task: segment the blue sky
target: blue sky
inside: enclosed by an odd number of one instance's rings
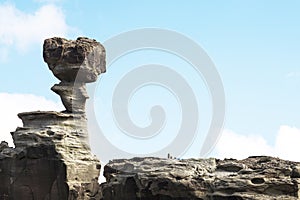
[[[223,82],[226,98],[226,118],[224,126],[224,133],[219,146],[212,155],[223,156],[241,157],[252,154],[270,154],[298,160],[297,155],[290,157],[289,147],[281,146],[281,141],[293,142],[300,137],[300,103],[300,95],[299,91],[300,81],[300,2],[295,0],[284,1],[237,1],[161,1],[92,1],[66,0],[6,1],[0,0],[0,7],[0,63],[0,93],[13,94],[30,94],[51,103],[48,108],[53,108],[60,99],[48,89],[57,81],[51,74],[42,58],[42,38],[60,35],[72,39],[78,36],[86,36],[102,42],[119,33],[139,28],[152,27],[167,29],[176,31],[187,36],[196,42],[204,49],[214,62]],[[237,153],[239,146],[235,148],[233,143],[226,146],[228,141],[235,141],[241,144],[252,144],[256,146],[240,154]],[[20,18],[24,27],[19,30],[9,29],[10,24],[20,23]],[[9,99],[0,99],[2,107],[14,107]],[[23,109],[34,108],[43,104],[37,103]],[[106,76],[111,76],[108,69]],[[9,18],[7,13],[13,13]]]

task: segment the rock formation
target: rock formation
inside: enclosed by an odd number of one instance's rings
[[[140,158],[113,160],[105,166],[104,172],[107,182],[101,185],[103,196],[102,200],[140,200],[162,200],[174,199],[181,200],[277,200],[284,199],[288,200],[299,199],[300,195],[300,163],[292,162],[264,156],[252,157],[242,160],[238,160],[230,159],[220,160],[212,158],[208,159],[190,159],[184,160],[149,158]]]
[[[88,98],[85,85],[87,83],[96,81],[99,74],[105,72],[105,51],[102,45],[94,40],[79,37],[76,41],[72,41],[60,38],[52,38],[45,40],[43,53],[45,61],[53,73],[61,82],[52,87],[53,91],[59,94],[66,109],[64,112],[43,112],[39,111],[35,112],[21,113],[17,116],[23,121],[23,127],[17,128],[15,132],[12,132],[15,148],[9,148],[5,142],[2,142],[0,146],[0,199],[32,200],[99,199],[98,188],[99,187],[98,180],[100,169],[100,163],[98,159],[92,155],[88,143],[87,123],[84,110],[86,98]]]
[[[98,75],[105,72],[105,50],[101,44],[88,38],[79,38],[75,41],[58,38],[45,39],[43,57],[49,68],[61,82],[53,86],[52,90],[60,96],[66,110],[62,112],[41,112],[41,111],[22,113],[18,115],[23,122],[23,126],[12,132],[15,148],[10,148],[6,142],[0,142],[0,200],[167,200],[171,199],[184,200],[277,200],[284,199],[288,200],[299,199],[300,195],[300,163],[282,160],[266,156],[252,157],[242,160],[227,159],[223,160],[213,159],[190,159],[184,160],[153,158],[144,158],[122,159],[110,161],[104,168],[104,175],[108,181],[99,186],[98,181],[100,166],[99,160],[91,154],[88,142],[87,121],[85,114],[85,104],[87,97],[86,84],[97,80]]]
[[[53,38],[45,40],[44,45],[43,57],[49,68],[53,73],[61,82],[53,86],[51,89],[59,95],[65,107],[67,112],[80,113],[85,113],[85,103],[88,96],[86,90],[85,83],[94,82],[97,80],[98,75],[106,71],[105,54],[105,48],[99,43],[97,41],[86,38],[80,37],[76,41],[72,41],[61,38]]]

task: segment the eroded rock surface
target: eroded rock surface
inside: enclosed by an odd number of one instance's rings
[[[285,199],[287,200],[298,199],[300,194],[299,189],[300,185],[299,172],[300,163],[281,160],[277,158],[267,157],[252,157],[242,160],[227,159],[223,160],[213,159],[195,159],[181,160],[150,158],[139,158],[114,160],[107,164],[104,169],[104,174],[108,182],[101,185],[103,194],[102,200],[136,200],[140,199],[147,200],[173,199],[184,200],[198,199],[207,200],[254,200]]]
[[[11,133],[15,144],[15,148],[9,147],[6,142],[0,142],[0,200],[168,200],[172,199],[181,200],[275,200],[285,199],[287,200],[300,199],[300,163],[282,160],[266,156],[252,157],[242,160],[227,159],[223,160],[213,159],[192,159],[184,160],[153,158],[138,158],[113,160],[105,166],[104,172],[107,182],[99,186],[98,181],[100,166],[99,160],[91,153],[88,141],[87,120],[85,114],[85,103],[88,96],[86,89],[86,83],[97,81],[97,76],[105,71],[105,51],[102,45],[96,41],[86,38],[79,38],[74,41],[58,38],[51,38],[44,41],[44,59],[51,71],[62,82],[54,85],[51,89],[60,96],[66,110],[62,112],[45,112],[41,111],[21,113],[17,116],[23,121],[23,127],[19,127]]]
[[[85,83],[95,82],[100,74],[106,72],[106,65],[105,58],[106,54],[104,48],[98,41],[82,37],[80,37],[76,41],[55,37],[55,38],[45,39],[43,47],[43,54],[44,60],[48,65],[49,68],[56,77],[61,81],[59,84],[55,84],[51,89],[60,96],[64,106],[65,106],[67,112],[78,113],[84,113],[86,100],[88,98]]]
[[[97,196],[98,190],[95,186],[98,182],[100,167],[100,163],[98,159],[91,154],[89,146],[87,142],[87,136],[85,130],[85,118],[71,114],[60,113],[56,112],[33,112],[31,113],[23,113],[19,115],[23,122],[25,127],[19,127],[12,135],[14,140],[15,148],[1,148],[0,157],[0,199],[22,199],[26,200],[41,199],[58,199],[90,199]]]
[[[105,54],[105,50],[103,46],[95,40],[83,37],[79,37],[76,41],[55,37],[54,38],[46,39],[43,46],[44,51],[43,52],[44,61],[48,64],[49,68],[53,73],[59,80],[69,82],[73,82],[77,79],[78,82],[83,82],[87,83],[96,81],[98,76],[106,71]]]
[[[85,102],[88,97],[85,84],[91,82],[96,81],[97,77],[100,73],[105,72],[105,51],[102,45],[94,40],[86,38],[79,38],[75,41],[68,40],[61,38],[46,39],[44,45],[44,58],[53,74],[62,81],[51,88],[53,91],[59,94],[66,109],[64,112],[45,112],[41,111],[22,113],[18,115],[23,123],[23,127],[18,127],[15,131],[11,133],[15,144],[15,148],[8,147],[7,143],[3,142],[0,145],[0,200],[77,200],[100,199],[98,179],[101,165],[98,159],[91,153],[88,141],[87,120],[85,114]]]

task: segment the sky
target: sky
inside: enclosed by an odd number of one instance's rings
[[[300,2],[296,0],[280,1],[268,0],[264,1],[254,0],[204,1],[192,0],[187,2],[179,1],[158,1],[98,1],[60,0],[30,0],[26,1],[0,0],[0,109],[1,113],[0,140],[6,140],[13,144],[9,133],[22,124],[15,114],[19,112],[38,110],[63,110],[58,96],[50,91],[50,87],[57,82],[42,59],[42,48],[43,40],[50,37],[58,36],[74,39],[80,36],[93,38],[100,42],[104,42],[117,35],[128,31],[150,27],[175,31],[189,38],[202,47],[214,63],[222,81],[226,100],[226,109],[223,130],[218,142],[209,156],[221,158],[229,157],[242,159],[252,155],[270,155],[300,162],[300,144],[300,95],[299,91],[300,85]],[[115,118],[109,117],[112,101],[108,97],[113,88],[125,74],[139,65],[152,63],[169,64],[191,83],[191,87],[196,93],[197,100],[201,103],[200,119],[205,123],[209,123],[211,116],[211,105],[209,93],[202,79],[196,76],[193,70],[188,69],[188,65],[175,56],[160,51],[144,50],[123,56],[110,66],[97,87],[96,97],[99,108],[96,118],[109,127],[103,127],[103,134],[108,140],[126,151],[142,154],[157,150],[159,145],[165,145],[175,137],[180,121],[180,108],[176,108],[177,100],[173,98],[171,93],[158,86],[144,87],[144,91],[136,92],[129,103],[130,116],[135,123],[145,127],[149,122],[149,108],[162,100],[162,105],[166,110],[168,122],[164,136],[141,141],[134,141],[117,134],[117,128],[112,125]],[[209,125],[203,125],[197,137],[182,157],[198,157],[200,146],[204,136],[201,130],[206,130]],[[111,158],[103,155],[105,151],[94,140],[92,148],[99,157]]]

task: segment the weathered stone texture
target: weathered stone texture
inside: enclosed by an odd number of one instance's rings
[[[183,200],[197,199],[208,200],[246,200],[255,199],[259,200],[278,199],[298,199],[299,195],[299,170],[300,163],[282,160],[275,158],[262,156],[260,157],[252,157],[242,160],[227,159],[223,160],[213,159],[195,159],[181,160],[150,158],[139,158],[114,160],[107,164],[104,169],[104,174],[107,179],[107,183],[102,184],[103,200],[137,200],[141,199],[146,200],[174,199]]]
[[[85,102],[88,97],[86,89],[85,83],[95,82],[100,74],[106,72],[105,49],[100,43],[95,40],[81,37],[74,41],[55,37],[56,38],[45,39],[43,47],[43,54],[44,60],[48,65],[49,68],[56,77],[61,81],[59,84],[55,84],[51,89],[61,97],[62,102],[65,107],[67,112],[78,113],[85,113]]]
[[[96,81],[99,74],[105,72],[105,51],[102,45],[96,41],[86,38],[79,38],[75,41],[68,40],[61,38],[51,38],[44,41],[44,58],[53,74],[62,81],[51,88],[53,91],[59,94],[66,109],[64,112],[44,112],[40,111],[23,113],[18,114],[23,123],[23,127],[16,128],[16,131],[11,133],[15,144],[15,148],[10,148],[4,141],[0,145],[0,199],[19,200],[75,200],[100,199],[98,179],[100,171],[100,161],[91,153],[88,141],[87,121],[85,114],[85,102],[88,97],[86,89],[85,83]]]
[[[172,199],[181,200],[286,200],[300,199],[300,163],[264,156],[252,157],[242,160],[227,159],[223,160],[213,159],[190,159],[184,160],[153,158],[138,158],[113,160],[104,167],[104,175],[108,181],[99,186],[98,181],[100,169],[100,162],[91,152],[88,142],[87,120],[85,114],[85,102],[88,97],[85,84],[96,81],[98,75],[105,72],[105,51],[103,46],[96,41],[86,38],[79,38],[75,41],[60,38],[45,39],[43,55],[48,67],[61,82],[54,85],[51,89],[60,96],[66,110],[62,112],[44,112],[40,111],[21,113],[17,116],[23,121],[23,126],[11,133],[15,144],[15,148],[10,148],[6,142],[0,142],[0,200],[168,200]]]
[[[75,80],[86,83],[91,82],[95,82],[99,74],[106,72],[105,53],[105,49],[100,43],[95,40],[90,39],[82,37],[80,37],[75,41],[62,38],[54,37],[55,38],[45,39],[43,47],[43,56],[46,63],[48,64],[49,68],[58,79],[62,81],[71,82],[75,82]],[[79,70],[81,72],[78,74]]]

